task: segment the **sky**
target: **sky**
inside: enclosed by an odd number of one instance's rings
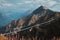
[[[0,0],[0,23],[1,21],[0,25],[4,25],[5,23],[5,25],[12,20],[26,15],[28,14],[42,5],[45,6],[50,9],[54,11],[56,11],[60,12],[60,0]]]

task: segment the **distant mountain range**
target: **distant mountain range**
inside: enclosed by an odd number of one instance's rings
[[[32,12],[34,10],[28,10],[28,11],[21,13],[13,13],[15,12],[11,13],[8,13],[0,12],[0,27],[2,27],[11,22],[11,21],[16,19],[16,20],[23,17],[24,16],[25,16]],[[25,13],[26,13],[26,14],[25,15]]]
[[[13,20],[12,22],[8,24],[4,27],[2,28],[4,29],[0,28],[0,33],[9,33],[10,31],[14,31],[14,28],[21,28],[19,29],[23,28],[24,29],[28,27],[28,26],[31,27],[33,26],[31,25],[35,26],[34,25],[37,25],[38,26],[34,27],[35,28],[41,32],[43,29],[44,34],[45,33],[47,29],[49,33],[50,31],[49,35],[51,33],[56,35],[60,35],[60,16],[60,12],[55,12],[51,10],[44,6],[41,6],[35,10],[29,15],[26,16],[22,18],[17,20]],[[40,25],[39,25],[36,24],[39,24],[50,21],[50,20],[54,19],[55,19],[55,20],[46,24]],[[58,31],[59,33],[57,33]],[[30,29],[29,28],[29,30],[30,30]],[[33,29],[33,28],[32,28],[32,29]]]

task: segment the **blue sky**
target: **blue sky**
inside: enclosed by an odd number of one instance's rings
[[[45,6],[54,11],[56,11],[60,12],[60,0],[0,0],[0,23],[1,21],[0,25],[6,24],[6,23],[11,21],[12,20],[23,16],[31,12],[37,8],[42,5]],[[17,14],[18,14],[18,15],[17,16]],[[19,17],[19,15],[20,15],[20,16]],[[1,17],[2,17],[2,18],[1,19]],[[3,19],[4,19],[4,20],[3,21]]]

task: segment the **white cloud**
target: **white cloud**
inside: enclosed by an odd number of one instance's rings
[[[10,7],[14,5],[12,3],[8,3],[8,1],[6,0],[0,0],[0,5],[3,7]]]
[[[60,4],[60,3],[54,0],[55,1],[51,0],[21,0],[23,1],[16,0],[20,2],[15,2],[15,4],[13,0],[13,3],[10,3],[6,0],[0,0],[0,1],[5,9],[6,6],[9,10],[10,7],[12,11],[12,9],[16,10],[19,9],[17,10],[21,9],[22,10],[26,8],[27,11],[27,9],[32,8],[36,8],[40,6],[40,5],[44,5],[48,7],[51,7],[52,9],[52,5],[54,8],[54,5],[58,4],[56,5]],[[0,5],[0,7],[1,7],[1,6]],[[29,7],[30,8],[28,8],[28,7]]]
[[[14,5],[13,4],[7,3],[3,4],[1,4],[5,7],[9,7]]]
[[[20,2],[21,3],[15,3],[19,5],[20,5],[24,4]]]
[[[49,6],[53,6],[54,5],[58,3],[55,1],[49,1],[48,4]]]
[[[23,3],[33,3],[33,1],[26,1]]]

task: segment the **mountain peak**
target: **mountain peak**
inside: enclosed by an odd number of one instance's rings
[[[41,6],[39,7],[34,11],[32,12],[35,14],[43,12],[47,10],[50,10],[45,6]]]
[[[44,9],[48,9],[48,7],[44,6],[40,6],[40,8]]]

